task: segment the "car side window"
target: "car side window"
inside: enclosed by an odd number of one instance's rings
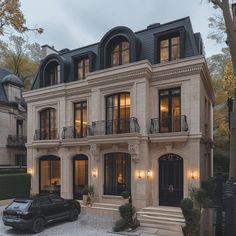
[[[64,200],[60,197],[55,195],[51,196],[50,197],[50,201],[51,199],[52,203],[62,203],[63,201]]]
[[[43,197],[45,198],[40,198],[38,201],[39,206],[42,206],[51,204],[51,203],[48,197]]]

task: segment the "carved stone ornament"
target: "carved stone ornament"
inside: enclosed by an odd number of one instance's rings
[[[130,143],[129,142],[128,149],[130,154],[132,155],[136,154],[134,155],[137,155],[139,154],[139,145],[138,144]]]
[[[90,147],[90,152],[91,156],[93,156],[96,161],[98,161],[100,157],[99,153],[100,155],[100,149],[98,145],[96,144],[91,144]]]

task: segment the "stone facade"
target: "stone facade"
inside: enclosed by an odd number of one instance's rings
[[[42,160],[59,160],[60,166],[60,177],[54,178],[44,186],[58,190],[60,184],[60,195],[65,198],[74,198],[75,182],[74,176],[75,170],[74,158],[79,155],[87,156],[87,183],[95,187],[95,202],[110,203],[122,204],[121,194],[105,194],[105,182],[108,174],[106,160],[111,161],[113,157],[106,158],[107,154],[122,153],[130,158],[130,170],[126,169],[125,175],[129,175],[130,181],[129,185],[134,205],[138,208],[152,205],[157,206],[161,204],[162,190],[170,197],[170,206],[172,193],[178,195],[178,201],[189,195],[189,187],[200,185],[200,181],[212,176],[212,144],[213,110],[214,94],[209,73],[205,59],[197,50],[195,44],[194,55],[190,55],[191,48],[187,47],[185,55],[190,54],[188,56],[164,63],[154,63],[147,59],[134,60],[136,55],[131,53],[130,63],[103,69],[105,61],[100,69],[91,69],[84,79],[71,81],[71,77],[74,63],[70,68],[68,58],[77,51],[49,54],[42,62],[40,72],[33,85],[32,90],[23,94],[28,106],[27,155],[28,170],[32,175],[32,183],[31,192],[35,194],[40,192],[42,179]],[[123,92],[130,95],[130,123],[128,132],[106,132],[107,126],[107,97],[113,94],[122,94]],[[160,92],[169,89],[173,89],[173,94],[176,87],[179,95],[181,116],[178,121],[178,130],[160,132],[160,119],[161,115]],[[75,137],[73,133],[75,122],[75,105],[79,102],[86,102],[86,134],[81,137]],[[36,131],[43,128],[42,113],[46,108],[53,117],[56,133],[52,138],[42,138]],[[51,86],[45,86],[46,67],[53,60],[57,61],[61,68],[59,81]],[[127,39],[132,46],[137,44],[132,44],[134,36],[130,30],[118,27],[108,32],[100,42],[97,59],[109,41],[109,37],[120,37],[122,29],[128,34]],[[93,54],[89,50],[89,46],[78,51],[79,58],[85,55],[85,50],[89,51],[87,55],[89,59],[93,60],[95,56],[95,48],[92,44]],[[160,188],[161,184],[167,181],[161,174],[163,170],[168,170],[173,182],[167,183],[166,190]],[[147,29],[145,42],[150,39],[146,36],[156,30],[160,30],[161,26],[155,25]],[[116,175],[117,183],[122,182],[123,175]],[[176,169],[175,164],[167,165],[168,161],[180,166]],[[175,182],[173,175],[178,176],[179,180]],[[177,190],[179,183],[181,187],[178,194]],[[192,32],[185,34],[187,38]],[[144,46],[141,50],[147,50]],[[122,159],[124,164],[126,159]],[[104,59],[101,55],[100,60]],[[195,39],[199,39],[199,35]]]

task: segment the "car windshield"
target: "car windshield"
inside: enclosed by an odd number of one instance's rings
[[[16,210],[23,211],[27,211],[31,203],[30,201],[15,201],[11,203],[7,208],[7,210]]]

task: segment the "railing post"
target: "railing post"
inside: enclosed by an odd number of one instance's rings
[[[215,232],[215,236],[221,236],[223,235],[223,231],[222,224],[223,219],[222,215],[223,211],[223,185],[224,179],[222,173],[217,173],[216,178],[216,204],[215,208],[216,212],[216,223]]]

